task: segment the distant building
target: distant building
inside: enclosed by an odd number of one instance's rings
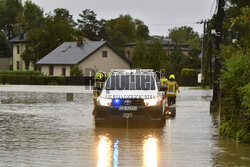
[[[9,56],[4,55],[0,55],[0,70],[9,70],[10,69],[11,61],[11,57]]]
[[[26,44],[26,34],[21,33],[19,36],[14,38],[9,41],[12,45],[13,47],[13,70],[18,70],[22,71],[29,70],[34,70],[34,66],[31,63],[27,64],[23,61],[22,54],[25,50]]]
[[[36,63],[41,68],[41,72],[45,75],[60,76],[70,76],[70,70],[74,65],[78,65],[83,71],[85,76],[93,76],[95,71],[110,72],[111,69],[115,69],[120,68],[125,69],[129,69],[132,65],[130,61],[124,56],[120,54],[109,44],[105,41],[88,41],[86,42],[79,41],[75,42],[65,42],[51,52],[43,58]]]
[[[166,52],[166,56],[171,54],[172,52],[176,47],[177,46],[179,46],[181,50],[184,55],[188,55],[189,48],[188,50],[189,45],[181,43],[177,43],[173,42],[170,38],[165,38],[163,39],[159,39],[159,42],[162,44],[163,48]],[[129,43],[125,44],[125,53],[124,55],[128,58],[130,59],[131,57],[134,53],[134,48],[136,45],[135,41],[134,43]],[[146,45],[150,45],[154,43],[154,40],[146,40],[148,41],[144,41],[144,42]]]

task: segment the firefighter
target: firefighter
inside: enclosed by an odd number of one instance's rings
[[[174,105],[176,102],[177,90],[180,94],[180,91],[178,87],[178,83],[175,81],[175,77],[172,73],[170,76],[167,84],[168,88],[167,94],[168,106]]]
[[[97,87],[99,87],[103,88],[104,84],[103,80],[104,78],[104,74],[100,72],[96,73],[94,86],[93,89],[93,99],[94,107],[93,114],[95,114],[95,110],[98,96],[100,96],[101,92],[101,90],[98,90]]]
[[[161,85],[167,86],[167,82],[168,82],[167,78],[163,75],[162,77],[161,75],[160,83],[161,81]]]

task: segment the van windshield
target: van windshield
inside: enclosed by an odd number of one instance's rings
[[[106,84],[106,90],[155,90],[155,80],[153,76],[149,75],[112,75],[108,80]]]

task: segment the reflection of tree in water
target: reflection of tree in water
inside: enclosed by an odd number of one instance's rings
[[[210,112],[211,119],[213,124],[213,129],[214,131],[212,135],[214,140],[218,142],[212,147],[214,147],[214,151],[212,154],[215,166],[250,166],[250,159],[249,157],[250,153],[250,149],[249,145],[241,144],[243,143],[238,143],[235,141],[231,139],[222,138],[218,136],[218,130],[220,121],[219,112]]]
[[[217,148],[217,152],[214,157],[214,162],[216,166],[250,166],[250,156],[249,158],[250,153],[250,149],[249,145],[246,145],[241,143],[237,143],[233,140],[231,139],[219,138],[218,141]]]
[[[2,94],[0,98],[1,102],[0,104],[12,104],[21,103],[28,104],[45,103],[54,103],[63,102],[66,100],[65,93],[45,93],[39,92],[41,93],[23,92],[1,92],[1,94]]]

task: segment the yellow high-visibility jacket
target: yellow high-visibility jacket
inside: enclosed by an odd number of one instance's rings
[[[178,87],[178,83],[175,81],[168,81],[167,85],[168,85],[167,97],[176,97],[177,93],[177,91],[180,92]]]
[[[98,81],[94,83],[94,87],[92,88],[94,88],[93,93],[93,98],[94,100],[98,98],[99,95],[100,97],[101,91],[96,89],[97,86],[101,86],[102,89],[104,87],[104,83],[100,81]]]
[[[162,78],[160,79],[161,85],[167,86],[167,82],[168,82],[167,78]]]

